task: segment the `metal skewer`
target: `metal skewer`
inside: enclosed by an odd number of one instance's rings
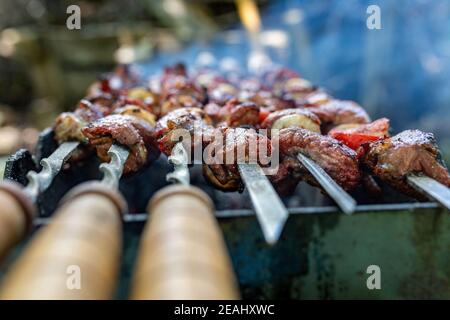
[[[50,186],[54,178],[60,171],[63,165],[70,157],[79,144],[78,142],[67,142],[62,144],[47,158],[41,160],[42,170],[38,173],[34,171],[28,172],[27,177],[29,181],[26,187],[7,180],[0,182],[0,196],[2,204],[0,212],[0,225],[3,233],[0,242],[0,260],[4,257],[13,246],[23,238],[31,225],[37,211],[36,202],[38,196]]]
[[[50,185],[55,177],[60,171],[64,163],[69,159],[80,143],[78,142],[64,142],[47,158],[42,159],[40,163],[42,166],[42,170],[38,173],[34,171],[27,172],[28,184],[23,190],[28,197],[34,202],[35,202],[39,194],[46,190]]]
[[[188,155],[182,143],[178,142],[172,149],[168,160],[174,165],[174,171],[166,175],[167,180],[178,184],[164,187],[152,196],[147,207],[147,217],[152,217],[147,222],[141,237],[141,243],[135,265],[131,293],[131,299],[186,299],[190,300],[203,299],[239,299],[240,295],[230,257],[219,225],[216,219],[214,205],[209,196],[202,190],[189,184]],[[158,279],[156,285],[154,279]]]
[[[449,210],[450,210],[450,189],[436,180],[426,176],[414,174],[412,174],[407,177],[407,183],[420,192],[424,193],[431,199],[436,201]]]
[[[251,51],[248,58],[247,67],[251,73],[258,74],[269,68],[273,64],[269,56],[265,53],[264,48],[261,43],[259,35],[261,27],[257,6],[252,0],[237,0],[238,9],[241,19],[249,33],[251,41]],[[346,192],[319,166],[313,161],[303,155],[298,155],[298,159],[305,166],[321,185],[324,189],[336,202],[343,212],[350,214],[354,212],[356,207],[356,201]],[[248,15],[248,11],[254,11],[253,14]],[[253,19],[252,16],[258,17]]]
[[[120,259],[122,232],[121,224],[123,215],[127,208],[125,200],[117,190],[119,181],[130,150],[121,146],[113,144],[107,152],[111,158],[110,163],[100,164],[100,169],[105,175],[100,183],[91,181],[80,184],[70,191],[63,199],[61,204],[54,214],[53,222],[45,227],[30,243],[24,253],[20,256],[2,284],[0,295],[1,299],[72,299],[109,299],[113,297],[117,277],[120,267]],[[46,277],[39,276],[42,269],[55,270],[66,265],[80,265],[87,279],[97,279],[83,283],[83,290],[71,290],[67,286],[67,279],[65,274],[52,274],[51,281]],[[30,260],[35,268],[30,270]],[[93,267],[85,268],[86,262]],[[63,254],[70,251],[70,255]]]
[[[240,174],[249,192],[255,212],[262,229],[266,242],[270,244],[275,244],[279,238],[289,214],[286,208],[271,184],[258,164],[239,163],[238,166]]]
[[[264,237],[268,244],[272,244],[276,243],[280,235],[288,215],[287,210],[258,164],[239,163],[238,166],[240,174],[248,190],[259,222],[260,222]],[[169,162],[174,165],[174,171],[167,175],[167,180],[176,183],[184,185],[189,185],[189,171],[187,166],[188,156],[181,142],[175,145],[169,158]]]
[[[186,151],[184,148],[183,144],[180,142],[173,147],[171,154],[168,159],[169,163],[171,163],[174,167],[174,171],[167,174],[166,179],[170,182],[177,183],[188,186],[190,185],[190,177],[189,170],[187,165],[188,161],[188,156]]]
[[[104,174],[101,184],[102,184],[113,189],[118,189],[119,181],[121,176],[123,172],[124,165],[129,155],[129,150],[125,147],[115,144],[113,144],[108,151],[108,155],[111,157],[111,161],[108,163],[102,163],[99,167],[100,171]]]
[[[317,181],[327,193],[336,203],[344,213],[349,214],[354,213],[357,204],[355,200],[333,180],[319,165],[312,160],[302,154],[298,154],[297,158],[302,164],[314,177]]]
[[[255,211],[265,239],[268,244],[275,244],[279,238],[289,214],[286,208],[261,168],[257,163],[252,164],[242,163],[238,163],[238,168],[242,179],[249,192],[253,207]],[[179,143],[173,148],[169,161],[173,164],[175,168],[174,172],[167,174],[167,180],[184,184],[189,184],[189,173],[185,164],[187,161],[187,155],[181,143]]]

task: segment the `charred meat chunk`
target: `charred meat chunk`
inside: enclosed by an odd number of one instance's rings
[[[160,150],[166,155],[170,155],[173,148],[177,142],[184,142],[186,150],[193,150],[196,143],[202,144],[202,147],[211,141],[214,134],[215,129],[212,125],[212,120],[202,109],[196,108],[183,108],[172,111],[158,120],[156,128],[156,133]],[[186,145],[188,143],[192,144],[190,146]]]
[[[125,146],[130,150],[130,154],[124,166],[124,174],[135,172],[151,162],[159,156],[159,152],[155,137],[155,127],[143,117],[127,114],[114,114],[98,120],[91,123],[83,129],[83,133],[89,140],[89,144],[96,149],[98,157],[104,162],[111,161],[107,152],[113,143],[117,143]]]
[[[420,200],[425,200],[424,196],[407,184],[406,178],[408,174],[413,173],[426,175],[449,187],[450,187],[450,175],[442,159],[435,139],[433,133],[427,133],[417,130],[406,130],[395,136],[372,143],[365,158],[365,163],[377,177],[386,182],[398,190],[416,198]]]
[[[161,113],[162,115],[179,108],[191,108],[196,107],[201,108],[206,99],[205,91],[196,85],[192,80],[188,78],[183,65],[178,65],[172,68],[166,68],[161,80],[161,93],[160,97],[161,105]]]
[[[293,101],[282,99],[276,96],[270,91],[261,90],[257,92],[248,92],[242,91],[239,95],[239,100],[244,101],[250,101],[256,104],[260,107],[267,112],[271,112],[295,107]]]
[[[208,182],[218,189],[225,191],[231,191],[242,190],[243,187],[238,168],[238,163],[248,162],[253,163],[257,163],[263,167],[269,164],[272,150],[270,140],[266,137],[257,133],[254,129],[236,128],[226,128],[221,130],[217,129],[214,139],[207,146],[204,153],[206,155],[205,162],[203,169],[204,176]]]
[[[359,184],[361,176],[356,152],[331,137],[318,134],[302,128],[288,128],[280,130],[278,138],[281,157],[281,169],[276,176],[272,177],[275,186],[282,189],[281,185],[290,179],[298,180],[302,179],[315,186],[319,186],[313,176],[296,159],[297,154],[301,153],[307,156],[314,161],[320,166],[342,187],[346,190],[352,190]]]
[[[332,100],[328,102],[308,109],[312,112],[321,120],[322,124],[322,132],[327,133],[331,129],[339,125],[346,124],[365,124],[370,122],[370,118],[365,110],[359,105],[352,101]]]
[[[101,118],[111,113],[112,107],[114,100],[110,95],[101,94],[81,100],[76,109],[72,112],[65,112],[61,114],[56,118],[54,126],[55,137],[59,144],[67,141],[78,141],[86,143],[87,139],[82,132],[82,128],[91,122]]]
[[[223,122],[226,126],[230,127],[249,126],[254,126],[258,125],[259,121],[260,108],[256,104],[252,102],[241,102],[236,99],[232,99],[224,106],[220,110],[217,118],[218,122]]]

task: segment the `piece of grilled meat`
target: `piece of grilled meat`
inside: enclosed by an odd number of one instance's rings
[[[148,112],[142,109],[133,109],[129,107],[117,111],[123,114],[114,114],[100,119],[89,124],[82,130],[84,135],[89,139],[89,144],[95,148],[101,161],[106,162],[111,161],[107,152],[113,143],[117,143],[125,146],[129,149],[130,154],[124,166],[123,174],[135,172],[151,162],[158,157],[160,153],[157,146],[154,123],[150,120],[152,116],[147,114]]]
[[[279,131],[279,148],[281,156],[280,169],[277,175],[270,177],[275,186],[280,192],[293,191],[295,186],[300,180],[304,180],[310,184],[315,186],[319,186],[315,179],[300,163],[296,157],[298,153],[302,153],[314,161],[328,173],[334,181],[346,190],[352,190],[360,183],[361,175],[356,152],[331,137],[322,135],[302,128],[287,128]]]
[[[321,120],[322,124],[322,133],[326,134],[329,131],[333,128],[339,125],[346,124],[365,124],[371,121],[369,116],[365,110],[360,106],[356,103],[352,101],[336,100],[333,99],[325,103],[320,104],[316,106],[309,107],[308,109],[312,112]]]
[[[208,97],[208,102],[223,106],[230,100],[237,97],[238,93],[237,87],[235,86],[223,76],[214,70],[208,69],[202,69],[197,71],[193,78],[194,83],[198,86],[204,88]]]
[[[210,103],[205,106],[204,110],[214,121],[217,126],[226,126],[230,127],[249,126],[254,127],[258,125],[260,117],[260,109],[255,103],[251,102],[241,102],[236,98],[230,100],[222,107],[214,103]]]
[[[101,118],[111,113],[112,107],[114,103],[114,99],[109,95],[103,94],[97,96],[81,100],[74,111],[61,113],[56,119],[54,125],[55,139],[60,143],[67,141],[74,141],[87,142],[86,138],[82,133],[81,129],[90,122]]]
[[[93,149],[87,144],[88,140],[82,132],[82,128],[86,126],[89,123],[110,114],[113,108],[114,100],[110,94],[102,94],[97,96],[84,99],[80,101],[77,107],[74,111],[61,113],[56,119],[53,128],[56,141],[61,144],[67,141],[78,141],[82,143],[82,147],[77,148],[73,153],[69,161],[75,163],[82,160],[91,155]]]
[[[163,76],[161,78],[161,90],[160,99],[161,109],[160,111],[162,116],[169,112],[179,108],[195,108],[193,107],[201,108],[206,100],[205,90],[195,84],[187,75],[186,68],[182,64],[178,64],[171,68],[165,68]]]
[[[409,185],[406,180],[407,175],[411,173],[422,174],[428,176],[449,187],[450,187],[450,175],[442,159],[435,139],[433,133],[427,133],[417,130],[406,130],[393,137],[378,141],[371,144],[368,152],[365,158],[365,163],[377,177],[386,182],[398,190],[407,194],[420,200],[425,200],[426,198]]]
[[[202,158],[204,162],[203,170],[206,180],[219,189],[226,191],[234,191],[243,188],[237,166],[239,160],[243,161],[242,157],[254,159],[262,165],[267,165],[268,159],[259,155],[270,156],[271,152],[271,148],[270,141],[267,137],[257,134],[255,130],[243,128],[214,127],[211,119],[202,109],[194,108],[183,108],[172,111],[158,121],[157,128],[158,141],[160,150],[167,155],[170,155],[172,150],[176,143],[182,141],[185,149],[190,152],[192,162],[195,153],[194,150],[197,146],[202,153],[200,156],[206,155],[206,159]],[[249,143],[254,141],[255,148],[251,149]],[[184,129],[184,131],[180,131],[176,129]]]
[[[170,155],[175,144],[182,141],[186,150],[192,155],[196,144],[201,144],[200,148],[203,149],[211,141],[216,129],[212,126],[213,122],[211,118],[200,108],[181,108],[170,112],[158,120],[156,128],[156,132],[159,148],[162,152],[168,156]]]
[[[205,179],[216,188],[223,191],[231,191],[242,190],[243,186],[238,167],[238,163],[257,163],[263,167],[269,165],[272,150],[270,141],[267,137],[257,133],[254,129],[240,128],[218,128],[217,131],[220,131],[220,135],[215,135],[213,141],[206,146],[205,153],[205,163],[203,166],[203,172]]]

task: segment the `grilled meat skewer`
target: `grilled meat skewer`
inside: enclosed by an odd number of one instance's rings
[[[124,166],[124,174],[126,174],[137,171],[154,160],[159,157],[159,150],[157,146],[155,131],[155,119],[153,115],[147,111],[137,106],[130,105],[117,109],[113,114],[95,121],[84,127],[82,131],[89,141],[89,144],[96,149],[97,155],[103,162],[110,161],[108,151],[112,145],[116,143],[125,146],[130,150],[130,154]]]
[[[286,180],[290,180],[290,187],[294,187],[296,181],[304,180],[315,186],[319,186],[316,180],[296,159],[299,153],[305,155],[315,162],[327,172],[330,177],[346,190],[351,190],[357,187],[360,181],[361,175],[357,156],[356,152],[331,137],[321,135],[302,128],[286,128],[279,131],[279,139],[280,151],[282,155],[281,168],[281,173],[274,176],[272,179],[275,185],[282,185]]]
[[[169,158],[170,162],[174,164],[174,172],[167,174],[167,179],[179,184],[166,187],[153,196],[148,206],[148,212],[152,219],[148,221],[144,231],[133,278],[132,299],[151,299],[155,298],[174,299],[209,299],[213,298],[224,299],[237,299],[239,295],[236,284],[236,280],[223,238],[214,217],[212,200],[201,190],[189,184],[188,156],[181,142],[175,145]],[[174,247],[173,237],[182,239],[181,246],[178,242]],[[197,273],[198,268],[202,268],[202,273]],[[212,284],[205,287],[205,283]]]
[[[187,107],[191,108],[196,107],[201,108],[206,100],[205,92],[192,81],[187,75],[186,68],[182,64],[178,64],[171,68],[166,67],[161,78],[161,91],[160,96],[161,106],[160,115],[162,116],[173,110],[180,108]]]
[[[191,134],[191,145],[185,147],[192,156],[194,153],[195,145],[201,144],[200,148],[203,152],[207,147],[215,153],[210,155],[209,160],[217,159],[217,164],[203,164],[205,178],[217,188],[226,191],[235,191],[242,188],[242,184],[237,166],[238,162],[245,160],[233,157],[234,163],[228,164],[224,161],[226,156],[233,156],[238,154],[237,149],[244,150],[243,156],[248,158],[257,159],[254,154],[249,155],[249,145],[251,138],[258,142],[258,146],[265,147],[270,155],[271,148],[269,139],[259,134],[254,130],[241,128],[213,127],[211,118],[202,110],[197,108],[184,108],[173,111],[162,118],[158,121],[157,130],[160,150],[167,155],[170,155],[175,144],[179,142],[176,129],[184,129]],[[195,140],[194,132],[196,130],[202,135]],[[258,155],[259,149],[253,151]],[[219,136],[221,140],[217,140]]]
[[[217,188],[226,191],[232,191],[242,188],[242,178],[250,193],[255,210],[262,226],[263,232],[267,242],[272,243],[277,241],[288,215],[287,211],[258,165],[242,163],[242,160],[254,159],[259,161],[257,154],[268,154],[263,152],[258,152],[263,145],[270,154],[270,141],[267,137],[257,134],[255,130],[240,128],[235,129],[224,126],[214,127],[212,119],[202,110],[198,108],[183,108],[171,112],[158,121],[157,131],[159,138],[160,148],[164,153],[169,154],[180,139],[172,134],[177,134],[177,129],[186,129],[191,138],[191,145],[184,146],[188,150],[192,150],[194,145],[200,146],[202,150],[212,147],[212,160],[220,160],[202,165],[205,178]],[[253,150],[256,154],[250,152],[249,142],[253,139],[257,144],[257,150]],[[228,163],[222,159],[231,154],[234,163]],[[197,128],[197,137],[191,137]],[[244,105],[243,108],[252,107],[254,105]],[[202,130],[198,138],[198,129]],[[244,159],[234,156],[241,155]],[[243,149],[243,154],[238,152]],[[255,116],[260,117],[257,112]]]
[[[28,231],[36,211],[35,203],[40,193],[46,190],[51,184],[55,176],[59,173],[65,162],[69,160],[75,161],[85,157],[89,152],[88,148],[78,148],[80,143],[85,143],[86,139],[81,133],[81,128],[88,122],[102,117],[109,114],[114,101],[110,92],[100,89],[102,88],[101,81],[92,86],[87,98],[83,99],[73,113],[63,113],[56,119],[54,129],[56,139],[60,145],[49,157],[41,160],[42,170],[38,173],[33,171],[27,172],[28,184],[25,188],[11,182],[2,182],[0,185],[0,197],[3,197],[3,202],[6,204],[0,212],[0,229],[4,230],[3,236],[0,240],[0,258],[2,258],[14,244],[20,240]],[[123,74],[119,68],[116,74],[116,79],[120,79]],[[116,88],[120,89],[120,83],[116,82]],[[5,220],[8,227],[4,228]]]
[[[409,174],[423,174],[450,188],[450,176],[448,170],[443,162],[433,134],[424,132],[417,130],[406,130],[393,137],[380,140],[371,144],[367,153],[364,159],[364,163],[371,169],[374,174],[382,180],[388,183],[396,189],[404,193],[421,200],[425,200],[423,193],[419,192],[408,184],[407,178]]]
[[[54,214],[54,222],[44,227],[32,241],[8,273],[0,289],[0,298],[5,299],[109,299],[113,297],[120,265],[121,243],[122,234],[121,217],[126,210],[126,202],[117,190],[119,179],[129,151],[115,144],[109,151],[112,161],[108,164],[101,164],[101,170],[106,174],[101,182],[87,182],[76,187],[63,199],[62,204]],[[75,290],[67,285],[67,276],[65,271],[68,266],[77,266],[83,270],[83,275],[91,280],[83,282],[83,290]],[[65,272],[52,272],[56,270]]]

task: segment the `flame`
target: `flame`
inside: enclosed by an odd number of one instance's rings
[[[244,26],[251,34],[255,34],[259,32],[261,28],[261,22],[258,8],[254,0],[236,0],[236,4],[238,9],[239,16]]]

